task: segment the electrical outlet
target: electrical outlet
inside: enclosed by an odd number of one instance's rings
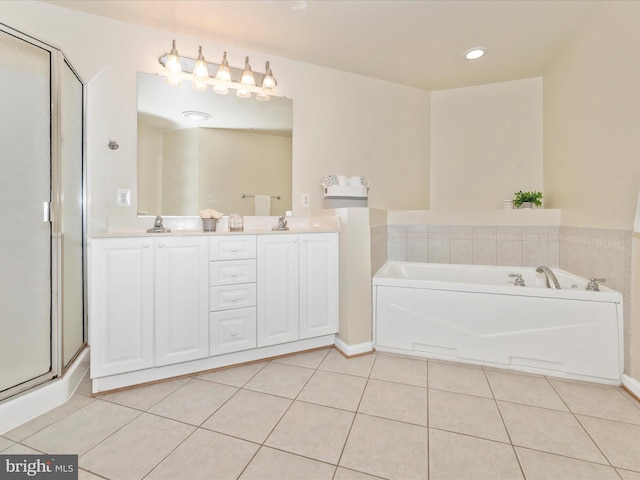
[[[127,207],[131,206],[131,189],[124,189],[118,188],[116,192],[117,194],[116,203],[118,207]]]
[[[301,196],[301,207],[305,207],[306,208],[310,207],[310,194],[308,193],[302,193]]]

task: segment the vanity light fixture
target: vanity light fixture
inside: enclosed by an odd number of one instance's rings
[[[257,101],[269,101],[270,95],[275,92],[277,83],[270,68],[269,62],[267,60],[264,74],[253,72],[249,63],[249,56],[245,57],[244,70],[230,67],[227,58],[227,52],[224,52],[221,64],[210,63],[206,62],[202,53],[202,46],[199,50],[197,59],[178,56],[174,39],[170,53],[159,58],[159,62],[163,65],[167,82],[171,85],[177,86],[181,84],[183,79],[191,80],[193,88],[204,91],[209,85],[213,85],[213,91],[219,94],[227,94],[230,88],[235,89],[237,97],[248,98],[255,92]],[[236,81],[232,80],[232,74],[239,75],[240,80]],[[216,71],[215,77],[209,77],[209,71]]]
[[[172,42],[172,48],[164,65],[165,69],[166,79],[167,83],[173,86],[177,86],[181,85],[182,81],[182,71],[180,59],[176,47],[176,43],[174,39]]]
[[[474,48],[465,52],[465,58],[469,60],[473,60],[481,58],[485,53],[485,49],[483,48]]]
[[[208,69],[204,58],[202,54],[202,48],[203,47],[199,46],[199,50],[198,57],[194,65],[193,74],[192,87],[197,90],[202,91],[206,90],[208,86],[208,82],[209,78]]]

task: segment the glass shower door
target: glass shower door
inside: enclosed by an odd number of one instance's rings
[[[52,302],[51,285],[52,279],[51,224],[46,218],[46,208],[51,200],[51,116],[52,106],[50,77],[51,73],[51,51],[0,30],[0,146],[0,239],[0,366],[0,398],[52,377]]]

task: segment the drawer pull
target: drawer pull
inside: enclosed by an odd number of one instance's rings
[[[239,333],[235,330],[232,330],[230,333],[230,334],[232,337],[236,337],[238,334]]]
[[[236,253],[238,251],[237,247],[232,247],[231,250],[231,252]]]
[[[236,302],[240,299],[238,298],[231,298],[231,301],[235,303]]]
[[[234,278],[238,276],[238,273],[236,272],[232,272],[231,274],[231,278],[232,277]]]

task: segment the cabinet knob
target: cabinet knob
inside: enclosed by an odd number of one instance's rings
[[[238,274],[237,272],[233,272],[232,274],[231,272],[231,276],[235,278],[236,276],[237,278]]]
[[[158,245],[159,248],[163,248],[165,245],[165,243],[163,242],[159,242]]]
[[[233,329],[230,333],[230,334],[232,337],[236,337],[238,334],[238,332],[234,330]]]
[[[149,248],[150,244],[150,243],[145,241],[144,243],[143,241],[143,248]]]
[[[235,303],[236,302],[240,299],[236,298],[232,298],[231,301]]]
[[[231,253],[232,252],[234,253],[238,251],[238,248],[236,247],[232,247],[231,249]]]

